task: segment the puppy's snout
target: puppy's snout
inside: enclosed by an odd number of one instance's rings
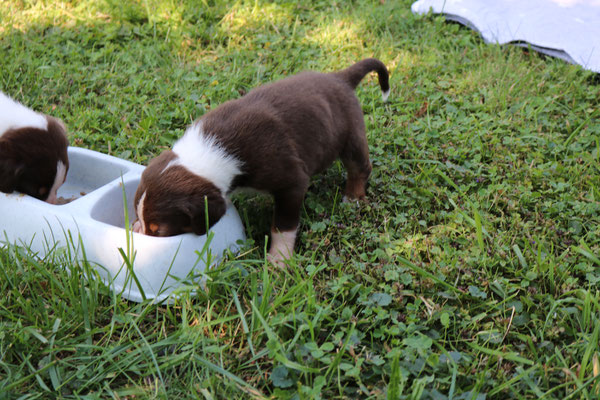
[[[133,232],[138,233],[142,233],[142,226],[140,221],[138,218],[133,224],[132,228]]]
[[[57,194],[56,192],[52,192],[48,197],[46,200],[46,202],[51,204],[56,205],[58,199]]]

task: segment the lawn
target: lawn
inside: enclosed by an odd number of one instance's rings
[[[365,57],[379,57],[390,69],[392,91],[388,103],[383,103],[375,75],[367,77],[356,90],[364,111],[373,166],[367,201],[359,205],[340,202],[345,173],[339,162],[313,180],[304,204],[297,254],[284,271],[266,263],[264,250],[273,205],[269,197],[243,195],[234,198],[249,237],[243,251],[209,272],[206,290],[195,295],[185,292],[172,304],[133,303],[119,297],[98,281],[89,265],[74,262],[60,249],[42,259],[9,243],[0,252],[0,399],[24,398],[205,399],[269,398],[324,399],[563,399],[598,398],[600,391],[600,79],[582,68],[520,48],[487,45],[472,31],[433,15],[414,16],[408,0],[288,2],[200,0],[97,0],[63,1],[8,0],[0,2],[0,90],[38,110],[62,118],[69,127],[71,143],[143,164],[173,144],[188,124],[208,110],[259,85],[308,69],[333,72]]]

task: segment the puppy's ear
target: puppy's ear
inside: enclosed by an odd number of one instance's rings
[[[221,194],[213,193],[215,194],[206,194],[196,197],[189,214],[191,218],[191,227],[193,232],[198,235],[204,235],[207,231],[207,227],[209,228],[213,225],[225,214],[226,208],[226,204],[225,200]],[[206,217],[208,217],[208,222],[207,224]]]
[[[14,159],[5,157],[0,150],[0,192],[11,193],[16,190],[17,185],[19,180],[25,169],[25,165],[22,163]]]

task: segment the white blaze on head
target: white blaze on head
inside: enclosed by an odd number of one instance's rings
[[[138,220],[134,223],[133,228],[134,232],[145,234],[145,222],[143,217],[144,205],[146,194],[146,192],[144,192],[141,197],[139,202],[137,206],[136,212]]]
[[[204,133],[201,120],[187,129],[183,137],[176,142],[173,147],[173,152],[179,157],[169,162],[163,171],[172,166],[182,166],[191,172],[212,182],[223,194],[227,193],[234,178],[241,173],[242,163],[223,148],[219,144],[215,138]]]
[[[66,178],[67,168],[60,160],[57,164],[55,179],[51,188],[50,189],[48,197],[45,201],[52,204],[57,204],[57,192],[60,187],[64,182]]]
[[[0,137],[7,131],[11,129],[17,129],[26,127],[30,127],[47,130],[48,122],[45,116],[36,112],[13,100],[1,92],[0,93]]]

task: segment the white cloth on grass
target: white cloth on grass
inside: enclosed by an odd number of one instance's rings
[[[531,48],[542,53],[561,58],[571,63],[578,64],[586,69],[600,73],[600,0],[418,0],[411,5],[412,12],[421,14],[430,12],[445,14],[448,19],[458,22],[478,31],[486,42],[504,44],[509,43]]]

